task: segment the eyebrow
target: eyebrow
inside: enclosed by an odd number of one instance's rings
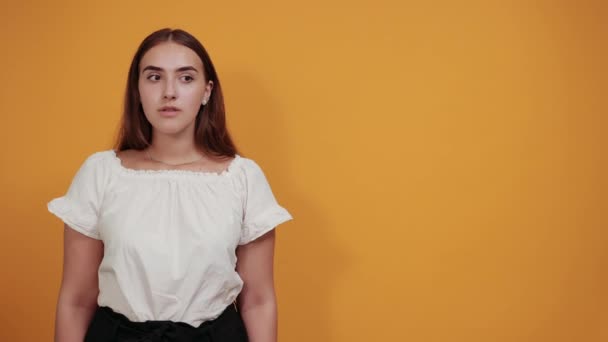
[[[197,72],[199,71],[195,68],[191,66],[185,66],[178,68],[174,71],[178,72],[187,71],[192,71]],[[149,65],[142,69],[142,73],[147,70],[159,71],[163,71],[165,70],[161,68],[156,66]]]

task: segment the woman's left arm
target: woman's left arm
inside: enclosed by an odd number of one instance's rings
[[[277,342],[277,307],[274,286],[273,267],[275,236],[275,228],[267,233],[251,242],[237,247],[237,271],[244,283],[243,288],[238,298],[237,304],[245,325],[250,342]]]

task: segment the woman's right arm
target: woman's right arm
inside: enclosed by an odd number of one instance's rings
[[[99,292],[98,279],[98,271],[103,255],[103,245],[102,241],[88,237],[64,225],[64,244],[63,275],[57,304],[55,326],[55,342],[83,342],[88,326],[97,307],[97,297]]]

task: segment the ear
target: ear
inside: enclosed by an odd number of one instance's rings
[[[206,86],[205,87],[205,98],[208,99],[210,98],[214,84],[212,80],[208,81]]]

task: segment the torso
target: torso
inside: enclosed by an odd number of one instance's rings
[[[237,298],[243,287],[243,280],[236,271],[237,260],[236,247],[251,242],[262,233],[291,218],[288,212],[277,204],[261,168],[252,160],[238,155],[220,159],[206,160],[176,169],[147,159],[145,151],[127,150],[120,152],[107,150],[97,152],[88,157],[77,173],[66,196],[53,200],[49,205],[62,219],[77,222],[78,230],[104,242],[104,255],[98,271],[99,290],[98,305],[109,307],[134,322],[144,322],[150,320],[171,320],[197,326],[206,321],[215,319]]]
[[[246,193],[246,168],[251,166],[241,157],[207,160],[176,168],[146,159],[146,151],[126,150],[121,152],[110,151],[102,152],[107,159],[102,173],[105,180],[97,225],[99,236],[104,244],[104,256],[98,272],[99,289],[98,305],[109,307],[136,322],[151,320],[170,320],[184,322],[196,326],[207,320],[213,319],[235,300],[244,283],[236,271],[236,249],[243,234],[244,200]]]

